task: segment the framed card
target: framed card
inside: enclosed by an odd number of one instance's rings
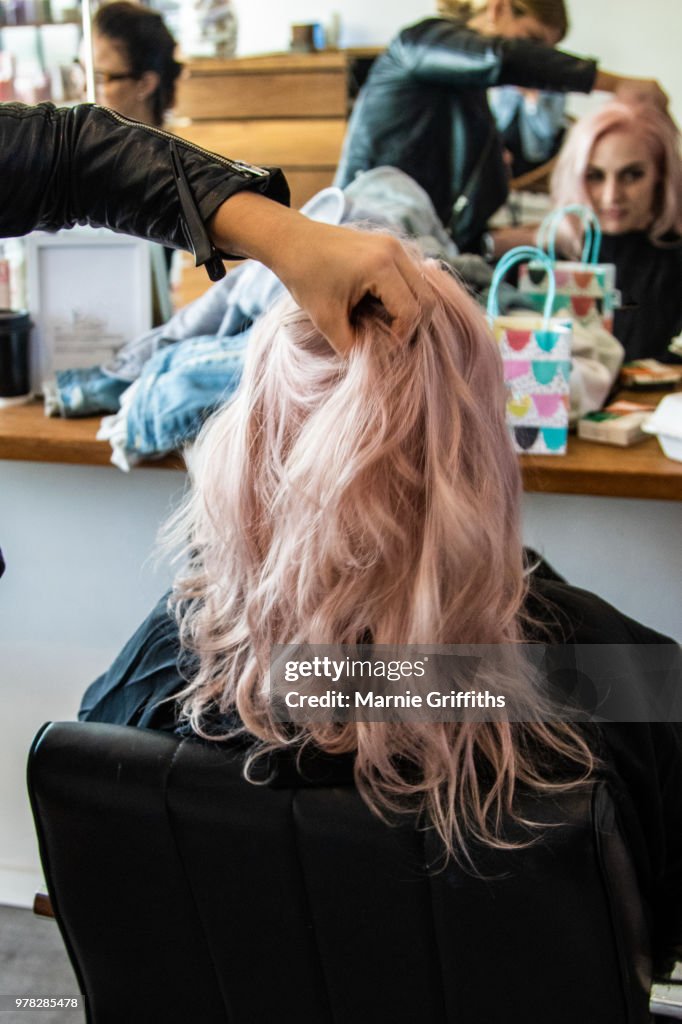
[[[106,229],[78,227],[56,233],[34,232],[26,238],[27,305],[34,325],[32,334],[31,383],[34,391],[41,391],[43,381],[60,369],[83,368],[105,363],[124,345],[152,327],[152,246],[149,242],[114,233]]]

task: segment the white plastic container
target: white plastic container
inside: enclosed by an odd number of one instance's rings
[[[682,461],[682,393],[677,393],[664,397],[655,411],[642,426],[643,431],[657,436],[659,443],[666,457],[676,461]]]

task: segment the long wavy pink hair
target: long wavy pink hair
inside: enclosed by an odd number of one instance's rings
[[[659,174],[659,185],[657,199],[648,236],[653,244],[658,244],[668,234],[682,235],[682,159],[679,130],[668,114],[649,104],[627,104],[616,101],[611,101],[578,121],[571,129],[561,151],[551,179],[551,195],[555,205],[560,206],[576,203],[590,205],[586,184],[586,175],[594,145],[608,133],[614,131],[625,131],[640,138],[645,142],[657,165]]]
[[[271,645],[285,643],[356,643],[369,633],[375,643],[515,643],[523,639],[520,614],[526,591],[519,524],[520,474],[505,424],[502,361],[481,311],[452,276],[431,261],[420,267],[439,297],[431,320],[415,323],[411,344],[400,347],[383,319],[370,309],[360,322],[357,343],[346,360],[336,355],[307,317],[286,298],[256,328],[237,397],[205,426],[192,457],[193,490],[173,525],[176,538],[184,538],[186,565],[174,587],[183,646],[198,655],[198,670],[184,692],[184,711],[197,733],[204,735],[204,715],[237,711],[246,730],[268,748],[312,743],[332,753],[354,751],[356,782],[364,798],[380,814],[389,809],[424,812],[450,853],[465,851],[470,836],[502,845],[497,826],[504,813],[511,814],[517,781],[541,790],[559,787],[529,752],[530,748],[557,753],[573,762],[574,778],[586,778],[593,764],[587,747],[568,726],[540,720],[541,699],[528,673],[510,682],[529,717],[528,723],[344,723],[284,728],[273,716],[267,688]],[[493,769],[491,784],[481,783],[480,764]]]

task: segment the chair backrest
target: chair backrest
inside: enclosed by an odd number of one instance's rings
[[[537,842],[516,851],[476,848],[477,876],[452,863],[443,868],[434,834],[407,821],[391,827],[371,814],[351,784],[334,782],[333,773],[310,781],[281,769],[270,786],[245,782],[239,751],[150,731],[90,723],[52,723],[38,733],[29,757],[29,788],[46,879],[60,927],[86,1001],[90,1023],[237,1024],[500,1024],[518,1020],[528,1024],[638,1024],[648,1020],[648,944],[637,887],[606,786],[600,784],[554,801],[529,801],[525,812],[548,825]]]

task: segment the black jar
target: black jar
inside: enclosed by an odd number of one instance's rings
[[[29,366],[29,344],[31,324],[28,312],[0,309],[0,404],[13,404],[13,400],[27,399],[30,395]]]

